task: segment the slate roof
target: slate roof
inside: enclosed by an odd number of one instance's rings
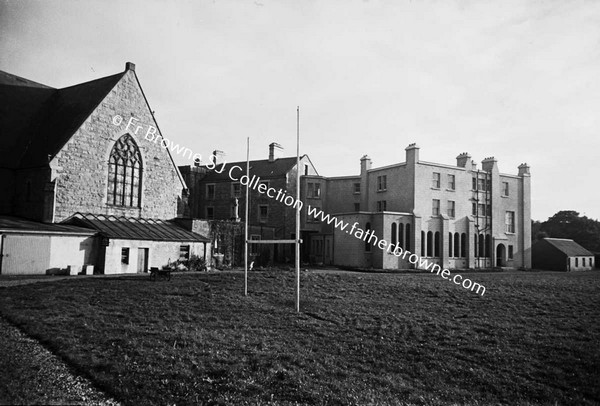
[[[150,219],[122,217],[77,213],[62,222],[62,224],[67,224],[90,228],[99,231],[103,236],[114,239],[141,240],[164,241],[197,242],[211,242],[208,238],[199,234],[186,230],[174,222],[170,221]]]
[[[559,250],[565,254],[570,257],[577,256],[591,256],[595,255],[574,241],[570,239],[550,238],[544,238],[545,241]]]
[[[274,178],[284,176],[296,165],[296,157],[287,157],[283,158],[279,158],[272,162],[267,159],[250,161],[250,175],[255,175],[263,179]],[[236,177],[242,176],[246,170],[246,161],[239,162],[235,162],[220,164],[214,170],[207,172],[206,176],[202,179],[203,182],[222,181],[232,181],[228,174],[231,167],[236,165],[242,168],[241,172],[236,169],[233,174]],[[301,159],[305,157],[302,155]]]
[[[96,234],[97,230],[92,230],[88,228],[79,227],[71,225],[48,223],[43,223],[12,216],[0,216],[0,232],[12,232],[35,233],[45,234],[46,233],[55,234],[82,235],[91,235]]]
[[[123,76],[124,72],[62,89],[56,89],[4,72],[0,71],[0,167],[9,168],[27,168],[47,165],[50,159],[56,155],[74,133],[83,123]]]

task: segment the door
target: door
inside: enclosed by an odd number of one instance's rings
[[[496,266],[501,267],[505,266],[506,261],[505,263],[506,249],[505,247],[502,243],[497,246],[496,253]]]
[[[143,273],[148,272],[148,257],[149,249],[147,248],[138,248],[138,263],[137,272],[139,273]]]

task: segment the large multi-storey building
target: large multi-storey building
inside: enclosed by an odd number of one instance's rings
[[[198,163],[194,166],[183,166],[179,168],[190,190],[188,200],[192,217],[213,220],[245,221],[245,204],[246,188],[239,179],[246,174],[246,162],[216,162],[217,153],[214,154],[210,161],[216,165],[210,170]],[[249,203],[248,233],[251,240],[279,239],[294,239],[296,233],[295,220],[296,216],[294,208],[277,199],[250,188]],[[288,196],[296,197],[296,186],[297,170],[301,171],[302,176],[318,176],[318,173],[307,155],[300,156],[298,169],[296,157],[276,157],[275,151],[277,144],[272,142],[269,146],[268,159],[250,161],[250,177],[256,177],[257,182]],[[252,256],[260,255],[271,261],[287,262],[293,259],[295,254],[292,246],[288,244],[267,245],[259,246],[255,244],[251,246]]]
[[[373,169],[369,156],[361,157],[360,175],[328,178],[319,176],[304,176],[302,182],[305,200],[350,225],[354,224],[374,235],[369,244],[344,230],[322,223],[317,219],[307,217],[305,229],[313,231],[308,240],[311,258],[316,262],[331,263],[342,266],[394,269],[412,268],[407,257],[400,258],[372,243],[375,238],[400,246],[445,268],[531,267],[530,173],[527,164],[520,165],[516,175],[500,174],[496,158],[491,157],[484,159],[480,170],[467,152],[460,154],[455,165],[449,165],[420,161],[418,145],[412,144],[406,148],[406,160],[402,163]]]

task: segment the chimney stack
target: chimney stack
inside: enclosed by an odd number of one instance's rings
[[[486,157],[482,162],[482,168],[484,171],[491,172],[497,165],[497,160],[493,157]]]
[[[282,149],[284,148],[279,144],[275,142],[271,142],[273,143],[269,144],[269,162],[274,162],[275,160],[274,152],[275,148]]]
[[[468,162],[470,161],[471,157],[469,153],[465,152],[463,152],[456,157],[457,162],[457,166],[460,167],[466,168]]]
[[[519,176],[530,176],[530,168],[528,164],[526,163],[522,163],[518,168],[519,172],[518,173]]]
[[[126,69],[124,70],[129,71],[129,70],[135,72],[135,64],[131,62],[126,62]]]
[[[406,154],[406,162],[407,164],[411,164],[413,165],[419,162],[419,146],[415,143],[411,143],[405,148]]]

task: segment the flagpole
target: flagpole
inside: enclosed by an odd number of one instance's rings
[[[300,312],[300,204],[296,204],[296,241],[295,245],[296,273],[296,312]],[[299,105],[297,108],[297,156],[296,167],[297,171],[296,182],[296,198],[299,203],[300,200],[300,164],[299,151],[300,145],[299,136],[300,138],[299,129]]]

